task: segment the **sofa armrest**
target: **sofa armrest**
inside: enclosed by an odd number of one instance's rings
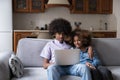
[[[8,64],[10,56],[11,56],[12,52],[13,51],[8,51],[4,52],[0,52],[0,80],[10,80],[10,69]]]

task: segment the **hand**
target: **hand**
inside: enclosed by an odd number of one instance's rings
[[[54,64],[56,63],[50,62],[50,64]]]
[[[94,67],[91,63],[87,62],[86,63],[86,64],[89,68],[94,69],[96,69],[95,66]]]

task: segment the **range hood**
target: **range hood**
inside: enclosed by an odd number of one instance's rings
[[[52,7],[56,7],[60,6],[69,7],[71,2],[70,1],[72,0],[48,0],[45,6],[47,8]]]

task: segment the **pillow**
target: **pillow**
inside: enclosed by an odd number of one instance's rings
[[[14,54],[11,54],[11,57],[9,59],[9,65],[12,72],[13,76],[19,78],[23,76],[23,73],[24,67],[22,63],[18,57]]]

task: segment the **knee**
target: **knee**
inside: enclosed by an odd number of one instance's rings
[[[56,71],[57,69],[57,65],[50,65],[49,67],[48,65],[47,71]]]
[[[110,72],[106,67],[100,66],[98,68],[99,71],[105,73],[109,73]]]
[[[90,72],[90,69],[84,64],[79,64],[79,69],[83,74],[86,73]]]
[[[82,66],[82,71],[83,73],[87,73],[90,72],[90,68],[89,68],[85,65]]]

